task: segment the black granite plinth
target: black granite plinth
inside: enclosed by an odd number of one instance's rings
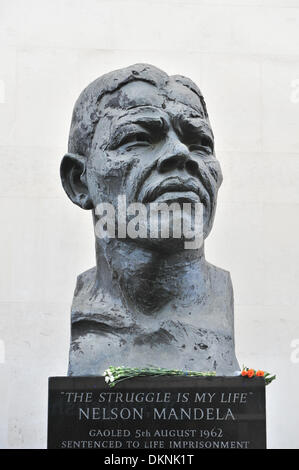
[[[48,448],[95,449],[157,449],[189,450],[204,449],[243,449],[266,448],[265,385],[264,378],[222,377],[142,377],[126,380],[111,388],[107,385],[102,377],[51,377],[49,382],[48,443]]]

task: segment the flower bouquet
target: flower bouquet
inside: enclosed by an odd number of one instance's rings
[[[186,376],[190,377],[195,376],[199,377],[216,376],[216,371],[210,371],[205,372],[195,371],[188,371],[173,369],[169,369],[153,366],[142,368],[136,368],[121,366],[111,366],[104,371],[105,382],[111,387],[124,380],[135,377],[148,376]],[[275,375],[271,375],[270,373],[259,370],[250,369],[243,366],[242,371],[237,371],[232,375],[237,376],[241,376],[249,378],[256,377],[264,377],[266,386],[267,385],[272,382],[276,377]]]

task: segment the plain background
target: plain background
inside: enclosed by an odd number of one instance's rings
[[[298,448],[299,386],[298,258],[299,146],[299,0],[0,0],[0,157],[1,251],[0,296],[0,448],[44,448],[46,444],[47,398],[47,380],[49,376],[66,374],[68,361],[70,309],[76,276],[95,264],[91,213],[73,206],[62,190],[59,177],[59,162],[67,149],[68,133],[73,105],[81,90],[91,81],[106,72],[138,62],[152,63],[170,74],[183,74],[193,79],[203,91],[216,138],[216,152],[223,169],[224,181],[219,193],[218,206],[214,228],[206,243],[206,254],[209,261],[231,272],[235,295],[236,350],[240,364],[277,373],[278,378],[267,390],[268,447],[273,448]]]

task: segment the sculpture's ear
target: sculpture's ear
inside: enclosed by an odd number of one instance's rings
[[[93,205],[90,197],[86,180],[86,159],[82,156],[77,154],[67,153],[63,158],[61,163],[60,170],[61,179],[63,187],[66,193],[72,202],[84,209],[92,209]]]

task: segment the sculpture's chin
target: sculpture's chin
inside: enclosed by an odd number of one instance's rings
[[[191,240],[185,239],[184,237],[180,238],[175,238],[171,237],[166,239],[164,238],[154,238],[142,239],[140,238],[132,240],[135,244],[141,247],[154,251],[167,254],[173,254],[186,251],[190,251],[190,249],[199,250],[203,247],[203,240],[198,240],[198,242]],[[193,248],[188,245],[190,242],[194,244]]]

